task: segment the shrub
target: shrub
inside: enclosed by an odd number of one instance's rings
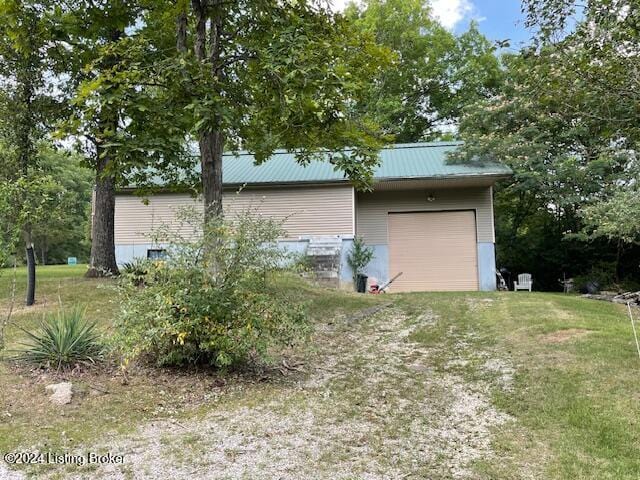
[[[593,265],[588,273],[581,275],[574,276],[574,285],[581,293],[595,293],[596,290],[614,288],[616,264],[615,262],[598,262]]]
[[[143,284],[148,273],[150,261],[140,258],[136,258],[130,262],[124,263],[120,269],[120,273],[136,286],[142,285]]]
[[[143,289],[124,279],[118,283],[121,308],[117,317],[115,342],[128,361],[138,356],[144,356],[160,365],[182,365],[207,364],[219,367],[225,367],[259,359],[266,360],[269,347],[292,342],[304,328],[304,313],[301,307],[280,297],[269,283],[269,278],[276,272],[286,268],[290,260],[284,250],[278,248],[276,241],[282,234],[281,225],[273,220],[263,220],[245,212],[231,222],[220,220],[202,228],[202,233],[192,240],[180,238],[163,239],[171,245],[163,262],[149,262]]]
[[[27,341],[21,343],[22,349],[16,352],[16,359],[30,363],[59,369],[81,364],[94,363],[102,358],[104,349],[100,342],[100,336],[95,324],[84,320],[84,310],[77,308],[70,311],[60,310],[57,314],[46,317],[41,323],[38,329],[33,333],[21,328],[27,336]]]
[[[352,270],[354,283],[356,282],[356,278],[369,263],[373,259],[374,253],[372,248],[365,245],[364,240],[360,237],[356,237],[353,242],[353,246],[347,258],[347,261]]]

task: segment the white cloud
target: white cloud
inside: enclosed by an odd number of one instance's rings
[[[328,2],[331,6],[333,11],[340,11],[344,10],[344,9],[349,2],[351,0],[329,0],[329,2]]]
[[[470,0],[432,0],[431,4],[433,15],[446,28],[450,30],[454,29],[457,24],[473,13],[474,7]]]
[[[433,17],[437,19],[445,28],[452,30],[462,21],[474,15],[476,9],[471,0],[431,0],[430,3],[432,11]],[[351,0],[327,0],[334,11],[342,11]],[[486,19],[486,17],[480,17],[475,19],[480,22]],[[356,0],[356,4],[360,2]]]

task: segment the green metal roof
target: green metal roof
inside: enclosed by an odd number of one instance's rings
[[[468,164],[447,164],[448,153],[460,147],[463,142],[425,142],[390,145],[380,150],[380,162],[374,172],[374,182],[410,179],[438,179],[476,177],[490,177],[497,178],[509,176],[513,172],[506,166],[498,163]],[[334,169],[327,156],[327,160],[315,160],[304,166],[296,162],[295,155],[278,149],[268,160],[259,165],[255,164],[253,155],[248,152],[228,153],[223,154],[223,184],[227,186],[246,185],[265,185],[348,182],[343,172]],[[194,168],[189,172],[183,170],[178,172],[176,182],[180,184],[195,180],[193,176],[200,173],[200,165],[194,150]],[[168,186],[167,181],[158,173],[150,169],[145,172],[150,184],[159,187]],[[132,177],[125,190],[136,189],[136,184]]]
[[[508,176],[513,172],[506,166],[495,163],[476,165],[447,163],[447,154],[460,146],[462,142],[426,142],[424,143],[396,144],[383,148],[380,152],[380,165],[375,169],[374,176],[375,181],[409,179],[491,176]],[[305,167],[296,162],[294,154],[283,151],[276,151],[269,160],[260,165],[255,165],[253,156],[247,152],[241,152],[237,155],[229,153],[223,156],[223,183],[227,185],[249,184],[323,183],[347,181],[343,173],[335,170],[333,165],[327,161],[313,161]]]

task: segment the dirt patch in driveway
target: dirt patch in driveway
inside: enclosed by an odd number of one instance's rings
[[[591,333],[591,330],[571,328],[572,329],[565,329],[538,336],[539,340],[545,343],[562,343],[578,338],[583,337]]]
[[[7,467],[0,463],[0,479],[5,480],[25,480],[26,476],[21,472],[11,470]]]

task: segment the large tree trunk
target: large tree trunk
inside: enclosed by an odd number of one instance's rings
[[[94,196],[94,214],[92,222],[91,248],[89,269],[86,274],[87,277],[97,277],[115,275],[119,274],[115,256],[114,226],[115,222],[115,179],[114,166],[115,159],[107,152],[101,146],[104,139],[98,137],[95,142],[96,148],[96,180]],[[100,112],[98,122],[101,126],[103,131],[110,129],[115,132],[119,128],[117,110],[111,107],[107,107]],[[109,32],[108,41],[114,44],[119,41],[124,32],[117,28]],[[105,58],[104,68],[109,69],[118,63],[119,59],[115,54]]]
[[[101,152],[98,148],[98,159],[96,167],[96,181],[94,199],[94,214],[92,222],[90,263],[86,277],[97,277],[119,274],[115,256],[114,228],[115,208],[115,177],[108,171],[111,160],[108,156],[101,157]]]
[[[209,222],[222,214],[222,159],[224,148],[224,134],[220,127],[220,120],[214,117],[213,126],[199,133],[199,144],[201,163],[201,180],[205,207],[204,214],[204,222]],[[192,7],[196,15],[196,32],[194,44],[194,51],[197,58],[202,62],[209,62],[211,67],[211,76],[220,78],[223,74],[220,61],[221,53],[222,20],[223,14],[221,0],[216,0],[210,4],[202,0],[192,0]],[[177,45],[179,50],[184,44],[179,35]],[[207,35],[207,25],[209,19],[209,35]],[[209,47],[209,54],[207,57],[207,43]],[[180,26],[180,16],[177,22]],[[180,36],[180,27],[178,32]]]
[[[209,221],[218,216],[222,215],[222,160],[224,145],[224,140],[222,132],[206,132],[200,135],[199,144],[201,158],[202,182],[202,186],[205,209],[205,222]]]

